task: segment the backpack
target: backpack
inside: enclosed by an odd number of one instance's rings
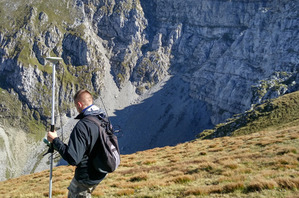
[[[91,116],[87,116],[86,118],[92,121],[98,126],[99,130],[99,136],[92,150],[91,151],[91,155],[93,167],[99,172],[104,173],[110,173],[116,170],[120,163],[120,154],[117,137],[114,135],[114,131],[110,122],[107,118],[103,118],[99,116],[97,117]]]

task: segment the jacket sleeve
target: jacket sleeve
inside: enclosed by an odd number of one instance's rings
[[[59,138],[55,138],[53,141],[54,147],[59,153],[62,157],[65,160],[71,165],[78,165],[81,161],[85,153],[87,147],[87,143],[86,132],[83,131],[86,130],[86,129],[83,123],[79,121],[71,133],[68,145],[64,144]]]

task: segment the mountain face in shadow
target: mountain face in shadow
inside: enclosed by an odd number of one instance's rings
[[[213,126],[210,120],[210,112],[206,103],[202,101],[192,99],[189,94],[189,85],[178,76],[171,76],[161,87],[161,89],[151,95],[147,98],[143,100],[138,104],[132,105],[121,110],[117,110],[114,117],[111,117],[111,121],[118,124],[121,128],[121,133],[118,135],[121,153],[125,154],[156,147],[160,147],[168,145],[175,145],[182,142],[189,141],[195,138],[197,132]]]

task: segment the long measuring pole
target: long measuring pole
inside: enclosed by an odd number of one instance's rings
[[[56,64],[58,64],[59,60],[63,60],[61,58],[57,57],[47,57],[46,59],[53,63],[52,72],[52,100],[51,117],[51,127],[50,131],[53,132],[55,131],[55,78],[56,68]],[[52,196],[52,179],[53,161],[53,154],[54,150],[53,148],[53,144],[50,145],[52,152],[50,152],[50,167],[49,184],[49,198],[53,197]]]
[[[55,68],[56,66],[54,62],[52,69],[52,101],[51,118],[51,132],[54,132],[55,128],[55,117],[54,119],[55,111],[55,74],[56,70]],[[50,168],[49,185],[49,198],[53,197],[52,196],[52,179],[53,161],[53,153],[54,152],[50,153]],[[52,144],[51,146],[53,146]]]

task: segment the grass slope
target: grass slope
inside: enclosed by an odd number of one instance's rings
[[[109,175],[95,190],[94,197],[172,197],[295,197],[299,192],[299,127],[295,126],[279,130],[267,132],[261,132],[235,137],[224,137],[211,140],[198,140],[171,147],[157,148],[129,155],[123,155],[121,165],[117,171]],[[5,181],[0,183],[0,197],[48,197],[48,187],[49,171],[40,172]],[[53,197],[65,197],[67,193],[67,188],[74,173],[74,168],[70,166],[54,167],[53,174]]]
[[[132,197],[147,198],[170,197],[272,197],[284,197],[291,198],[298,197],[299,191],[299,125],[296,119],[292,121],[287,118],[280,117],[285,121],[283,127],[279,124],[268,125],[264,127],[257,127],[255,131],[246,132],[238,136],[209,139],[200,139],[170,147],[157,148],[128,155],[123,155],[121,165],[117,171],[109,175],[96,189],[93,194],[94,197]],[[0,182],[0,197],[48,197],[49,170]],[[53,174],[53,197],[67,197],[67,188],[74,174],[74,167],[68,166],[54,167]],[[277,110],[276,106],[290,104],[294,107],[291,99],[299,93],[293,93],[271,102],[274,106],[273,110]],[[252,121],[256,121],[270,115],[269,111],[260,111],[265,113]],[[251,122],[247,122],[246,126],[251,126]]]
[[[226,123],[222,123],[218,125],[213,129],[204,131],[198,135],[199,138],[204,139],[208,139],[217,137],[230,136],[235,136],[247,134],[262,130],[267,131],[283,129],[283,128],[291,126],[299,126],[299,91],[290,93],[273,100],[266,101],[263,104],[257,105],[251,110],[243,114],[237,115],[234,118],[228,119]]]

